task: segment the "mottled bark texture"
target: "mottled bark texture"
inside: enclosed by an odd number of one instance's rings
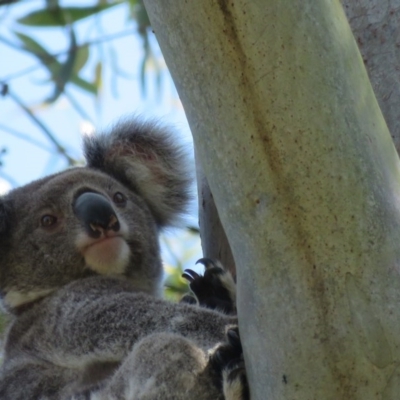
[[[340,3],[330,0],[293,2],[268,0],[197,1],[147,0],[145,5],[182,100],[194,137],[196,149],[212,192],[237,265],[239,322],[253,400],[314,399],[396,400],[400,391],[400,253],[398,238],[400,233],[399,184],[400,180],[398,156],[372,90],[362,59]]]
[[[399,116],[400,104],[400,0],[344,0],[343,5],[364,61],[372,86],[394,142],[397,152],[400,153],[400,120]],[[235,266],[231,250],[221,223],[215,203],[206,178],[202,172],[202,168],[197,168],[199,195],[199,218],[203,251],[208,257],[219,258],[235,274]]]
[[[360,50],[378,101],[394,141],[397,151],[400,152],[400,120],[399,116],[400,104],[400,0],[344,0],[343,5],[354,35]]]

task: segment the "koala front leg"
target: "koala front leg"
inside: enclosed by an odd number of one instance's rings
[[[232,276],[222,265],[219,261],[214,260],[207,258],[203,258],[197,261],[205,266],[205,271],[203,277],[192,270],[186,269],[182,276],[190,282],[190,287],[196,298],[199,305],[208,308],[215,309],[228,314],[236,313],[236,286]],[[219,346],[212,355],[210,359],[210,363],[215,371],[215,383],[223,391],[225,400],[246,400],[250,399],[249,389],[246,374],[243,356],[243,352],[239,334],[238,326],[227,330],[227,342]],[[182,300],[187,303],[189,298],[185,296]]]
[[[34,328],[24,332],[20,340],[22,344],[27,343],[40,355],[47,354],[49,362],[60,363],[67,368],[82,368],[82,366],[97,362],[119,362],[129,354],[134,344],[152,333],[169,332],[188,337],[201,347],[207,349],[224,340],[225,326],[237,323],[236,318],[196,307],[166,302],[141,293],[124,292],[118,280],[97,277],[78,282],[69,286],[70,290],[60,293],[46,305],[47,311],[42,317],[36,319]],[[47,332],[45,342],[37,332]],[[103,291],[101,287],[103,281],[107,289]],[[93,279],[97,282],[97,289],[93,289],[94,284]],[[15,331],[20,332],[21,327],[15,326]],[[82,335],[83,331],[88,333]]]
[[[207,354],[192,342],[179,335],[166,333],[157,333],[144,338],[134,346],[132,351],[111,379],[104,389],[91,394],[90,400],[115,400],[119,399],[130,400],[223,400],[221,389],[214,385],[215,377],[215,371],[209,363]]]

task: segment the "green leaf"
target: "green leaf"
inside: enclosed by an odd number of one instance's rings
[[[102,65],[101,61],[98,61],[95,68],[95,76],[93,84],[96,88],[98,92],[102,85]]]
[[[189,292],[188,282],[182,277],[183,270],[182,269],[182,265],[178,262],[177,266],[173,267],[166,265],[164,267],[166,273],[167,271],[167,277],[164,284],[169,289],[181,294]]]
[[[19,32],[14,32],[23,44],[23,49],[31,53],[39,59],[43,63],[48,67],[48,63],[57,62],[56,58],[48,53],[47,50],[31,37]]]
[[[63,65],[42,46],[36,41],[31,37],[29,37],[19,32],[14,32],[23,43],[23,49],[27,51],[37,57],[49,71],[51,75],[51,80],[56,80],[56,77],[60,75],[60,71]],[[93,94],[97,95],[97,89],[96,85],[85,80],[79,77],[77,73],[73,72],[70,77],[70,82],[78,86],[83,90]]]
[[[146,65],[147,61],[146,57],[143,57],[140,67],[140,82],[142,95],[145,96],[146,94],[146,73],[145,75],[146,69]]]
[[[49,9],[47,8],[29,13],[29,14],[17,20],[17,22],[24,25],[45,27],[64,26],[66,25],[99,13],[112,7],[122,3],[122,1],[114,1],[116,2],[98,5],[90,7],[66,7],[62,8],[60,7]]]
[[[77,48],[75,64],[74,65],[73,72],[78,74],[81,70],[86,64],[88,60],[89,56],[89,46],[86,44],[79,47]]]
[[[95,95],[97,95],[98,91],[96,85],[88,81],[81,78],[77,75],[72,75],[71,80],[72,84],[73,83],[85,91],[86,91]]]
[[[76,37],[74,31],[71,26],[70,31],[70,44],[68,52],[67,58],[63,64],[62,63],[59,69],[58,74],[53,74],[52,78],[55,83],[55,87],[53,95],[44,102],[51,103],[56,101],[60,95],[64,92],[65,86],[71,78],[73,72],[76,59],[77,50],[77,46]]]

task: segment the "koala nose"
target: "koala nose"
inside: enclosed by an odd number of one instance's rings
[[[73,204],[73,209],[76,216],[81,221],[89,235],[94,238],[99,238],[108,231],[112,230],[116,232],[120,230],[120,225],[114,210],[108,200],[103,196],[99,194],[91,192],[85,192],[76,198]]]

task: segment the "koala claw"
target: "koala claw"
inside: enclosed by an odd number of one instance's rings
[[[226,399],[250,400],[250,393],[246,373],[244,364],[243,360],[233,364],[229,364],[223,372],[223,392]]]
[[[225,398],[234,399],[246,400],[250,399],[249,390],[243,356],[243,352],[238,327],[229,328],[226,334],[227,342],[219,346],[210,358],[210,362],[216,374],[216,384],[220,386],[222,382],[222,387]]]
[[[232,328],[228,329],[227,333],[228,343],[233,346],[238,348],[241,352],[242,350],[238,327],[234,327],[236,328]]]
[[[241,360],[243,351],[240,339],[238,327],[235,327],[228,329],[226,335],[227,339],[227,343],[224,344],[217,348],[215,352],[212,357],[212,361],[215,365],[219,365],[225,367],[237,362],[237,361]]]
[[[202,258],[196,262],[205,265],[205,271],[203,276],[190,269],[186,269],[182,275],[183,278],[187,279],[191,290],[196,297],[200,306],[212,309],[216,309],[228,314],[234,314],[236,310],[236,292],[235,283],[230,273],[224,269],[222,265],[217,261],[207,258]]]
[[[196,305],[197,303],[197,299],[193,296],[190,294],[185,294],[180,300],[181,303],[191,304]]]
[[[183,274],[181,276],[186,279],[190,282],[192,282],[200,277],[201,276],[194,271],[190,269],[185,269]]]
[[[199,264],[201,264],[205,266],[206,268],[207,269],[211,267],[215,267],[218,263],[219,265],[221,264],[217,261],[213,261],[215,260],[205,257],[198,260],[197,259],[196,265]]]

